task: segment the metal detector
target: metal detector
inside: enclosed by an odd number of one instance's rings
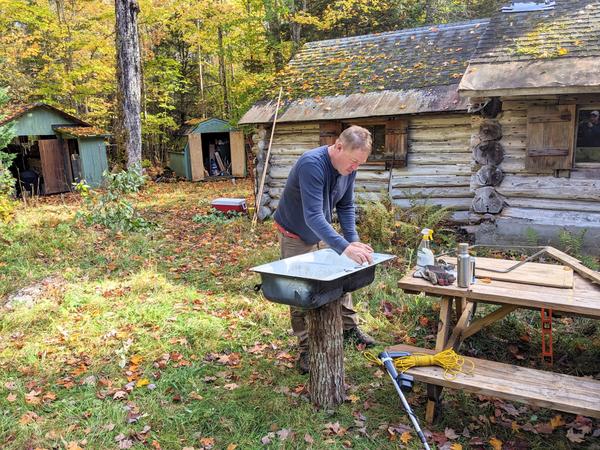
[[[431,450],[421,429],[417,418],[406,399],[403,392],[410,392],[412,389],[414,379],[411,375],[403,374],[398,374],[398,373],[394,365],[393,358],[397,358],[411,355],[407,352],[390,352],[384,351],[379,354],[379,358],[383,364],[392,380],[396,390],[399,396],[404,408],[408,415],[422,443],[425,450]]]

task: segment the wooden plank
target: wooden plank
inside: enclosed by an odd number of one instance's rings
[[[511,281],[517,283],[529,284],[569,289],[573,288],[573,271],[570,267],[566,267],[561,265],[528,262],[507,273],[500,273],[491,271],[486,269],[506,270],[519,262],[515,261],[481,257],[476,257],[476,277],[480,279],[485,279]],[[456,258],[446,257],[442,257],[446,261],[456,265]]]
[[[553,225],[558,227],[563,226],[576,226],[588,228],[596,228],[600,222],[600,213],[583,211],[566,211],[526,208],[519,208],[510,206],[503,209],[500,215],[503,218],[507,218],[522,219],[526,222],[537,225]]]
[[[546,210],[556,210],[576,212],[587,212],[600,213],[600,201],[570,200],[547,199],[532,197],[510,197],[505,199],[508,207],[539,209]]]
[[[578,200],[587,200],[600,201],[600,179],[583,179],[557,178],[553,176],[522,176],[506,175],[501,185],[497,187],[497,191],[501,194],[507,197],[529,197],[553,199]]]
[[[444,349],[452,348],[457,350],[462,342],[466,337],[464,332],[468,327],[475,309],[476,302],[466,302],[466,307],[458,306],[459,302],[461,306],[465,299],[460,299],[456,298],[455,302],[457,305],[457,315],[459,315],[457,323],[453,330],[451,335],[446,344]]]
[[[463,390],[479,394],[503,398],[512,401],[517,401],[540,407],[553,409],[589,417],[600,418],[600,381],[589,378],[578,377],[473,358],[467,358],[475,364],[473,375],[460,373],[452,380],[445,379],[443,368],[435,366],[410,368],[407,373],[414,376],[416,380],[445,387]],[[434,354],[433,350],[425,349],[407,345],[397,345],[387,348],[388,351],[403,351],[413,353],[421,353]]]
[[[223,172],[226,170],[225,166],[221,158],[220,154],[216,152],[215,155],[215,159],[219,168],[220,171]]]
[[[58,139],[46,139],[42,140],[38,140],[42,170],[45,194],[51,194],[70,191],[65,168],[65,150]]]
[[[244,142],[244,136],[242,131],[231,131],[230,134],[231,166],[231,174],[235,177],[244,177],[246,174],[246,154]]]
[[[485,327],[490,325],[495,322],[500,320],[510,313],[517,309],[517,306],[513,305],[504,305],[499,308],[486,316],[477,320],[468,326],[461,330],[461,337],[463,340],[475,334]]]
[[[435,296],[443,296],[464,297],[473,301],[500,304],[510,304],[525,308],[533,309],[550,308],[554,310],[600,319],[600,287],[575,272],[573,289],[564,289],[493,280],[489,283],[476,283],[467,288],[460,288],[455,285],[445,286],[432,285],[429,281],[411,276],[415,270],[410,270],[398,283],[398,288],[412,292],[421,292]]]
[[[188,148],[190,160],[192,181],[199,181],[204,179],[204,168],[202,146],[202,141],[201,134],[197,133],[192,133],[188,135]]]
[[[595,283],[600,284],[600,273],[593,270],[581,264],[580,261],[561,251],[552,247],[547,247],[546,252],[559,261],[562,262],[570,267],[583,277],[588,279]]]

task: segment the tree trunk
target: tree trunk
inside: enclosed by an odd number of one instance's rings
[[[219,73],[220,83],[223,89],[224,115],[225,118],[229,118],[230,113],[230,109],[228,97],[227,80],[226,74],[225,55],[223,43],[223,31],[221,25],[218,28],[218,35],[219,57]]]
[[[340,299],[318,308],[308,311],[307,318],[309,341],[309,350],[310,372],[309,390],[312,403],[319,408],[327,408],[339,405],[344,401],[344,382],[342,317]]]
[[[118,117],[116,131],[116,140],[120,153],[127,153],[127,166],[129,170],[134,170],[141,173],[141,120],[140,116],[141,102],[141,70],[137,20],[137,16],[139,12],[139,6],[136,0],[115,0],[116,16],[117,75],[118,85]]]

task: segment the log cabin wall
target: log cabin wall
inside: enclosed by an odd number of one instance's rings
[[[431,114],[410,117],[408,123],[408,144],[407,167],[392,169],[392,196],[395,204],[401,207],[409,207],[412,199],[432,204],[437,204],[451,208],[453,221],[466,222],[473,195],[470,189],[470,182],[472,166],[471,161],[470,145],[473,116],[466,114]],[[274,134],[262,203],[259,213],[261,220],[274,212],[293,164],[303,152],[319,146],[320,130],[318,122],[306,123],[279,123]],[[357,195],[373,199],[388,191],[389,172],[382,163],[362,165],[358,172],[356,184]],[[263,163],[271,130],[260,129],[254,136],[254,152],[257,156],[257,184],[262,173]]]
[[[505,204],[500,213],[492,217],[488,216],[492,223],[483,224],[476,239],[483,243],[531,243],[531,236],[539,236],[539,244],[556,243],[560,231],[565,228],[575,233],[579,233],[586,229],[584,246],[590,250],[600,251],[599,245],[600,237],[600,167],[580,167],[576,164],[569,170],[553,170],[537,169],[528,162],[528,137],[528,117],[533,109],[542,106],[562,107],[571,105],[573,111],[582,106],[596,108],[600,108],[600,97],[581,95],[577,97],[571,96],[557,96],[534,98],[502,98],[502,111],[497,118],[502,130],[502,136],[499,141],[504,150],[504,158],[500,165],[504,176],[502,182],[494,189],[503,197]],[[484,215],[471,214],[471,220],[478,222],[484,219]],[[573,137],[576,133],[577,121],[574,117]],[[550,131],[544,130],[545,135]]]

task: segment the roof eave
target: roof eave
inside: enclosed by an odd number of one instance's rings
[[[476,62],[470,64],[461,80],[458,90],[461,97],[473,97],[523,95],[529,96],[534,95],[596,93],[600,92],[600,58],[594,57],[572,57],[556,59],[482,63]]]
[[[278,122],[301,122],[327,120],[337,120],[372,117],[415,114],[431,112],[458,112],[467,110],[467,101],[459,97],[456,84],[395,91],[383,91],[367,93],[357,93],[340,96],[330,96],[317,99],[309,98],[294,100],[285,104],[278,115]],[[239,125],[271,123],[275,117],[276,101],[262,101],[253,105],[251,109],[244,114],[238,123]]]

